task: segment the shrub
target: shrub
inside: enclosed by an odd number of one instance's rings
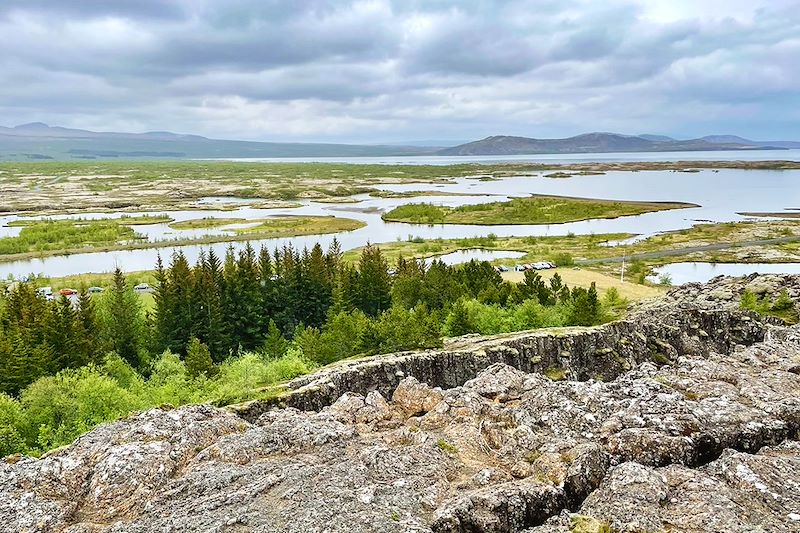
[[[555,254],[552,258],[553,263],[560,267],[566,267],[574,265],[574,258],[569,254],[564,252]]]
[[[198,377],[202,375],[210,377],[216,374],[218,370],[214,364],[208,346],[200,342],[197,338],[193,337],[187,345],[185,363],[186,369],[190,377]]]

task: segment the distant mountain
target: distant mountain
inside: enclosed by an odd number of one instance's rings
[[[194,135],[187,135],[168,132],[127,133],[119,132],[100,132],[49,126],[43,123],[36,122],[9,128],[0,126],[0,160],[83,160],[134,159],[138,158],[157,159],[252,158],[291,157],[346,157],[424,155],[433,153],[444,145],[424,146],[327,144],[323,143],[291,143],[220,140]]]
[[[732,143],[745,144],[760,147],[766,146],[790,149],[793,148],[800,148],[800,142],[796,141],[756,141],[747,139],[733,135],[711,135],[700,138],[713,143]]]
[[[660,142],[669,141],[673,141],[677,139],[662,135],[642,134],[637,137],[647,140],[652,141],[662,141]]]
[[[702,139],[682,140],[653,140],[638,136],[629,136],[612,133],[589,133],[562,139],[542,139],[508,136],[495,136],[438,151],[436,155],[515,155],[538,154],[579,153],[635,152],[702,151],[772,149],[783,149],[777,147],[755,146],[748,143],[713,143]]]
[[[698,139],[678,140],[665,136],[648,134],[633,136],[602,132],[590,133],[563,139],[541,139],[507,136],[494,136],[472,142],[434,140],[374,145],[306,143],[259,142],[211,139],[206,137],[161,131],[138,133],[114,132],[99,132],[53,126],[37,122],[11,127],[0,127],[0,160],[77,160],[174,159],[331,157],[369,157],[423,155],[503,155],[614,152],[642,152],[775,149],[800,148],[800,142],[786,141],[755,141],[731,135],[713,135]]]
[[[421,147],[428,148],[435,147],[442,148],[451,147],[467,143],[470,141],[461,139],[463,140],[414,140],[406,141],[388,142],[380,143],[380,145],[387,146]]]

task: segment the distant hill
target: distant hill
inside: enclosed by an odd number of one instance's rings
[[[637,136],[641,138],[650,141],[673,141],[677,139],[662,135],[642,134]]]
[[[733,135],[711,135],[700,138],[713,143],[732,143],[745,144],[760,147],[768,146],[788,149],[795,148],[800,148],[800,142],[796,141],[756,141],[747,139]]]
[[[584,134],[564,139],[542,139],[508,136],[494,136],[474,142],[450,141],[415,141],[376,145],[309,143],[262,142],[213,139],[201,136],[159,131],[140,133],[112,132],[99,132],[53,126],[37,122],[11,127],[0,127],[0,160],[29,160],[33,161],[58,160],[186,159],[308,157],[365,157],[431,155],[509,155],[577,153],[695,151],[773,149],[800,148],[800,142],[786,141],[754,141],[731,135],[713,135],[697,139],[679,140],[660,135],[645,134],[633,136],[601,132]]]
[[[127,133],[117,132],[99,132],[50,126],[42,123],[31,123],[9,128],[0,126],[0,160],[103,160],[144,158],[151,159],[254,158],[285,157],[348,157],[421,155],[430,154],[441,148],[442,143],[433,147],[415,146],[260,142],[210,139],[202,136],[178,134],[170,132]]]
[[[495,136],[438,151],[436,155],[515,155],[538,154],[579,153],[638,152],[700,151],[771,149],[783,149],[783,147],[768,146],[756,146],[751,143],[732,142],[728,143],[715,143],[703,139],[681,140],[655,140],[650,136],[629,136],[612,133],[590,133],[562,139],[542,139],[508,136]]]

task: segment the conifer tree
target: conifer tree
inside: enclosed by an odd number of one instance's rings
[[[377,316],[383,311],[389,309],[391,305],[391,281],[388,271],[388,265],[379,248],[368,243],[362,251],[359,263],[359,270],[356,294],[357,301],[356,306],[369,316]]]
[[[281,357],[286,354],[289,344],[280,331],[273,320],[270,320],[268,327],[267,334],[261,349],[263,356],[269,359],[276,359]]]
[[[135,368],[141,368],[146,361],[142,360],[140,351],[146,340],[144,336],[143,318],[140,299],[130,288],[121,270],[118,266],[114,271],[112,286],[104,295],[103,304],[103,335],[114,352]]]
[[[208,346],[200,342],[196,337],[192,337],[187,345],[186,350],[185,366],[188,374],[193,377],[197,377],[204,375],[207,377],[211,377],[216,374],[218,370],[213,363],[210,351]]]

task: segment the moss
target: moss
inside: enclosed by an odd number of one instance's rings
[[[451,454],[457,454],[458,450],[456,446],[452,445],[442,438],[441,438],[436,443],[437,447],[446,453]]]
[[[660,352],[654,352],[651,357],[652,361],[656,363],[658,366],[662,366],[671,364],[672,362],[667,356]]]
[[[566,372],[564,368],[556,367],[552,367],[547,369],[543,372],[546,377],[553,381],[562,381],[566,379]]]
[[[608,522],[602,521],[592,517],[584,515],[575,514],[571,516],[570,533],[614,533],[614,531]]]

